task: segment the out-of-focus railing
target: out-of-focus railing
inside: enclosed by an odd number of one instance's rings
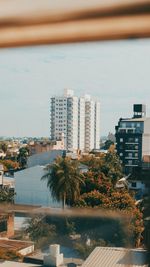
[[[0,0],[0,47],[4,47],[46,44],[90,41],[103,40],[110,40],[130,38],[150,37],[150,0],[103,0],[86,0],[76,1],[72,0],[68,1],[64,0],[63,1],[41,0]]]

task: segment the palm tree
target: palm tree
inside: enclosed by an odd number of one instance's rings
[[[63,208],[65,208],[66,200],[67,202],[68,203],[73,203],[79,197],[80,193],[80,185],[84,183],[82,179],[82,176],[79,169],[79,165],[78,161],[74,160],[72,160],[68,157],[58,157],[53,164],[47,167],[48,172],[40,179],[47,179],[47,186],[51,192],[54,199],[58,201],[62,201]]]

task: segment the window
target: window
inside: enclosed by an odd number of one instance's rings
[[[131,143],[129,142],[133,142],[133,138],[129,138],[128,137],[127,142]]]
[[[8,231],[7,230],[7,220],[6,219],[2,219],[1,221],[0,219],[0,232]]]
[[[126,133],[126,129],[120,129],[119,132],[122,133]]]
[[[135,188],[136,186],[136,182],[133,182],[132,181],[131,186]]]
[[[132,129],[128,129],[128,133],[133,133],[135,131]]]
[[[120,142],[123,142],[123,138],[120,138]]]
[[[122,123],[121,127],[122,125],[122,128],[126,128],[126,123]]]

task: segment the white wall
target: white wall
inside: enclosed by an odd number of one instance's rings
[[[140,181],[136,180],[134,181],[133,182],[134,183],[136,183],[136,187],[134,187],[132,186],[132,182],[130,182],[129,183],[129,189],[133,189],[137,190],[141,189],[142,191],[145,190],[145,184]]]
[[[20,254],[24,256],[27,255],[28,255],[34,252],[34,244],[32,244],[32,245],[20,250],[19,251]]]
[[[144,122],[144,133],[142,137],[142,157],[145,155],[150,155],[150,118],[146,118]]]
[[[88,151],[92,150],[94,147],[94,142],[95,126],[95,104],[93,100],[86,100],[85,105],[85,150]]]
[[[100,104],[101,103],[97,102],[95,104],[95,142],[94,147],[95,149],[99,149],[100,147]]]
[[[45,174],[44,167],[42,166],[35,166],[24,170],[15,173],[15,190],[16,194],[15,199],[15,204],[39,205],[44,206],[57,207],[61,207],[60,203],[54,201],[47,187],[47,182],[40,179]]]
[[[85,100],[84,98],[80,98],[79,101],[78,108],[79,112],[78,117],[78,148],[83,151],[85,150]]]

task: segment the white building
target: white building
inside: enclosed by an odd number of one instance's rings
[[[83,151],[84,149],[85,151],[85,98],[81,97],[80,99],[79,97],[78,108],[78,148]]]
[[[89,96],[81,97],[79,98],[75,96],[72,90],[64,89],[64,96],[56,96],[51,98],[51,108],[50,131],[50,136],[52,140],[59,140],[64,137],[64,142],[66,150],[74,151],[78,149],[82,151],[89,151],[93,149],[99,149],[100,131],[100,103],[94,100]]]

